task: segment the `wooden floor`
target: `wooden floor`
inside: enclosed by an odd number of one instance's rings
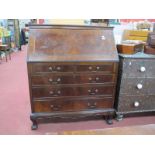
[[[148,124],[150,125],[146,125],[132,126],[124,127],[108,128],[96,130],[86,130],[72,131],[68,131],[53,133],[48,133],[48,134],[65,135],[155,135],[155,124]]]

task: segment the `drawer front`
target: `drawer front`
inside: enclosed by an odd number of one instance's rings
[[[122,70],[123,76],[122,74],[123,78],[124,78],[135,77],[133,78],[141,77],[145,77],[146,75],[145,76],[146,72],[145,74],[146,66],[144,60],[138,59],[124,59],[122,63],[123,63],[123,69],[122,67],[123,72]]]
[[[150,78],[151,77],[155,77],[155,59],[153,60],[148,59],[150,60],[145,60],[145,64],[146,72],[145,70],[146,74],[146,77]]]
[[[106,63],[108,64],[100,65],[80,65],[76,66],[76,71],[79,72],[100,72],[111,73],[115,72],[115,70],[114,63]]]
[[[112,96],[114,92],[114,86],[112,85],[105,86],[107,85],[103,86],[83,86],[75,87],[71,86],[61,87],[56,86],[58,87],[48,86],[46,87],[32,88],[32,94],[34,98],[50,97],[67,96],[86,96],[90,95],[88,96],[99,95],[108,95]]]
[[[35,112],[51,112],[68,111],[74,111],[89,110],[105,108],[112,108],[113,106],[113,98],[104,98],[100,99],[84,99],[68,100],[62,100],[58,99],[47,101],[36,101],[34,102],[34,106]]]
[[[120,89],[120,94],[136,95],[138,95],[147,94],[147,90],[148,88],[145,81],[145,78],[128,78],[126,79],[122,79]]]
[[[91,83],[111,83],[115,81],[115,75],[111,74],[112,75],[91,75],[93,74],[87,75],[61,75],[45,74],[47,75],[33,76],[32,77],[32,85],[43,85],[60,84],[74,84]]]
[[[147,78],[146,81],[147,90],[147,94],[152,95],[154,95],[155,93],[155,78]]]
[[[128,96],[122,95],[124,96],[120,96],[119,99],[118,108],[118,112],[125,112],[136,111],[151,110],[155,110],[155,95],[143,96]]]
[[[74,72],[74,68],[75,70],[74,66],[68,65],[56,65],[58,64],[55,65],[51,63],[36,63],[32,65],[32,71],[35,73],[39,73],[46,72],[50,73],[50,72],[54,73],[53,72],[55,73],[56,72]]]

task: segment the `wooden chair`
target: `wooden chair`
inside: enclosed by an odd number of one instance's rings
[[[6,63],[8,60],[8,55],[10,60],[11,60],[11,55],[10,51],[8,47],[8,45],[4,44],[2,45],[0,45],[0,52],[4,51],[3,52],[5,53]],[[0,59],[2,59],[1,57]]]

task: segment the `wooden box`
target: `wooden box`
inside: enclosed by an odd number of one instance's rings
[[[118,44],[117,47],[118,52],[124,54],[132,54],[143,51],[143,46],[144,48],[143,44]]]

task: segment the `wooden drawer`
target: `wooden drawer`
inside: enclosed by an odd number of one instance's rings
[[[52,72],[52,73],[59,72],[74,72],[75,67],[72,65],[63,65],[59,64],[61,65],[50,63],[35,63],[32,65],[32,69],[33,73],[40,73],[49,72],[47,73]]]
[[[111,73],[115,72],[115,70],[114,63],[107,63],[95,65],[90,64],[86,65],[65,65],[50,63],[34,63],[32,66],[32,70],[34,73],[51,72],[53,73],[58,72],[100,72]]]
[[[68,100],[62,99],[55,99],[40,101],[35,101],[34,104],[34,108],[35,112],[51,112],[71,111],[76,111],[97,109],[106,108],[113,108],[113,98],[109,97],[110,98],[106,97],[108,98],[92,99],[75,99],[77,100],[69,99]]]
[[[80,65],[76,66],[76,71],[79,72],[98,72],[113,73],[115,70],[114,63],[107,63],[103,65],[99,64],[100,65]]]
[[[137,111],[141,112],[139,111],[151,110],[155,110],[155,95],[151,95],[147,96],[146,95],[142,96],[128,96],[122,95],[124,96],[120,96],[119,101],[118,108],[118,112],[126,112]]]
[[[147,93],[148,88],[145,81],[146,81],[145,78],[125,78],[127,79],[122,79],[121,83],[120,94],[136,95],[148,94]]]
[[[38,75],[38,76],[36,75],[32,76],[32,85],[35,86],[40,85],[44,85],[61,84],[74,84],[91,83],[111,83],[115,82],[115,75],[113,74],[106,75],[105,73],[105,75],[101,74],[95,75],[91,74],[85,75],[64,75],[58,74],[60,75],[56,74],[56,75],[51,74],[47,74],[45,75]]]
[[[98,86],[94,85],[90,86],[90,85],[77,86],[75,87],[71,85],[72,86],[62,86],[64,87],[58,86],[54,86],[38,87],[32,88],[32,94],[34,98],[40,98],[49,97],[66,96],[83,96],[104,95],[113,95],[114,91],[114,86],[112,85],[102,85]]]

